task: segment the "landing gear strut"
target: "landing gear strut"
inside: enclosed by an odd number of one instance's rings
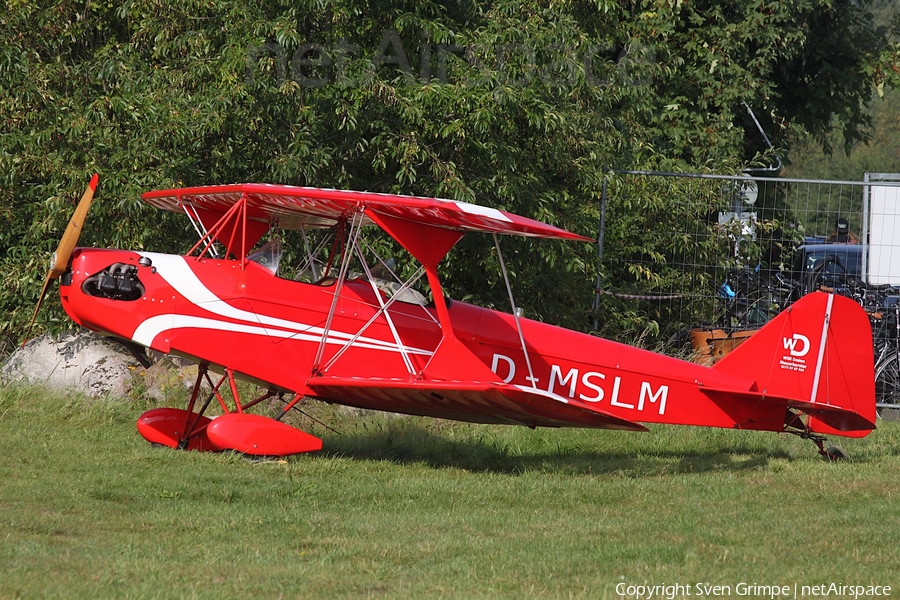
[[[247,403],[242,403],[237,388],[234,371],[227,367],[217,384],[213,384],[208,373],[208,365],[202,363],[198,369],[198,375],[186,410],[167,408],[152,409],[139,417],[137,424],[140,434],[150,442],[177,449],[214,451],[231,450],[255,456],[285,456],[322,449],[321,440],[280,421],[256,414],[248,414],[246,410],[276,395],[276,389],[270,389],[263,395]],[[204,380],[212,390],[198,414],[193,412]],[[217,399],[223,414],[212,418],[203,415],[213,399]],[[229,405],[219,390],[226,381],[230,389],[233,409]]]

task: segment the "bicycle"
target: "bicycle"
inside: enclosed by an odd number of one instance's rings
[[[872,328],[873,348],[873,357],[875,368],[876,408],[880,410],[886,408],[900,408],[900,303],[897,288],[888,285],[870,286],[857,278],[848,278],[834,291],[852,299],[864,308],[869,317]]]

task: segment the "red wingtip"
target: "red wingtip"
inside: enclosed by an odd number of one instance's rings
[[[90,187],[92,191],[96,191],[96,188],[98,184],[99,179],[99,175],[96,173],[94,173],[90,181],[89,186]]]

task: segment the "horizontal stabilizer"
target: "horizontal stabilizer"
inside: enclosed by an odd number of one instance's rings
[[[814,416],[810,416],[807,423],[809,430],[816,433],[826,435],[839,435],[849,437],[863,437],[869,434],[872,429],[864,429],[852,430],[842,429],[839,427],[834,427],[828,424],[829,421]],[[831,422],[834,423],[833,419]],[[836,424],[841,425],[841,423]]]
[[[552,393],[527,387],[495,383],[365,378],[314,377],[306,384],[322,399],[363,408],[479,423],[516,424],[532,427],[580,427],[638,431],[647,431],[644,426],[603,411],[588,403],[562,397]]]
[[[811,425],[813,431],[838,435],[847,435],[851,432],[860,431],[867,433],[874,428],[874,424],[861,415],[838,406],[834,406],[823,403],[813,403],[754,392],[736,392],[732,390],[716,389],[705,387],[701,390],[712,399],[721,398],[738,398],[747,402],[758,403],[773,403],[796,409],[813,417],[817,422],[830,425],[828,430],[821,430]]]

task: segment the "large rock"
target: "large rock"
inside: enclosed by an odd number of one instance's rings
[[[98,335],[86,330],[77,330],[57,338],[44,334],[30,341],[24,347],[15,351],[0,371],[3,381],[25,381],[44,385],[53,389],[79,391],[94,397],[103,396],[124,396],[132,388],[134,380],[132,372],[144,367],[136,354],[132,353],[124,344]]]
[[[150,356],[153,363],[149,368],[135,371],[136,378],[140,381],[144,389],[143,394],[159,402],[172,400],[184,402],[189,397],[196,380],[198,369],[197,365],[176,357],[162,356]],[[205,380],[200,387],[204,394],[208,393],[211,389]]]

